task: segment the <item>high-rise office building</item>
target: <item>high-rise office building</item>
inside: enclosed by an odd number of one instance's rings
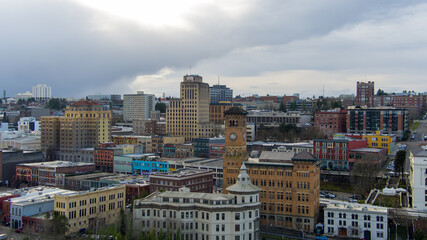
[[[123,106],[124,112],[123,119],[124,121],[141,120],[150,120],[151,112],[155,110],[155,96],[152,94],[146,94],[142,91],[138,91],[137,94],[124,94],[123,99]]]
[[[45,154],[45,157],[49,160],[58,160],[57,156],[55,154],[59,151],[63,154],[70,154],[80,149],[98,147],[99,143],[107,142],[111,142],[111,121],[112,113],[108,110],[103,110],[102,106],[96,102],[90,101],[79,101],[66,108],[64,116],[56,117],[53,116],[41,117],[41,139],[42,149]],[[59,160],[67,160],[73,161],[75,159],[64,159]]]
[[[51,87],[50,87],[45,84],[37,84],[37,85],[32,87],[32,94],[35,99],[39,101],[49,100],[51,97]]]
[[[194,138],[211,137],[215,136],[215,132],[209,121],[209,109],[210,95],[209,84],[202,82],[202,77],[197,75],[185,75],[180,85],[180,99],[171,99],[169,103],[169,107],[166,112],[166,132],[175,136],[181,136],[185,137],[186,141],[190,141]]]
[[[210,89],[210,102],[213,103],[218,103],[223,101],[232,102],[233,94],[233,90],[232,90],[224,85],[213,85]]]
[[[361,106],[373,107],[374,105],[374,82],[368,81],[368,83],[364,82],[357,82],[357,93],[355,103],[356,101],[356,105]]]

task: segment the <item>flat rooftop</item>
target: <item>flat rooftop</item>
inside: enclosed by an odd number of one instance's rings
[[[386,207],[372,206],[374,205],[364,204],[350,203],[346,203],[342,202],[344,203],[330,203],[326,206],[325,210],[331,210],[329,209],[335,210],[348,211],[348,210],[361,212],[374,212],[378,213],[378,212],[386,214],[388,213],[388,211]]]
[[[177,170],[165,173],[151,173],[150,176],[157,176],[174,177],[186,177],[199,174],[208,173],[213,173],[212,171],[199,169],[185,168],[181,168],[183,169],[177,169]]]
[[[64,161],[50,161],[46,162],[28,163],[18,164],[19,166],[38,167],[50,167],[55,168],[66,167],[85,166],[91,166],[95,164],[93,163],[76,162]]]
[[[387,149],[383,148],[358,148],[356,149],[348,150],[351,152],[365,152],[378,153]]]

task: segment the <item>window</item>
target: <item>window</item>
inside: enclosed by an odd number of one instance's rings
[[[239,232],[240,230],[240,224],[236,224],[235,227],[235,232]]]
[[[235,220],[240,220],[240,213],[235,213]]]

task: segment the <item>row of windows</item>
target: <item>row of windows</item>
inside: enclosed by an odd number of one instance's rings
[[[347,214],[345,213],[339,213],[338,216],[338,218],[343,219],[341,218],[345,219],[347,218]],[[363,215],[363,219],[366,221],[370,221],[371,219],[371,215]],[[377,216],[376,219],[377,222],[384,222],[384,217],[382,216]],[[329,218],[334,218],[335,215],[334,212],[327,212],[328,219]],[[357,214],[351,214],[351,219],[355,219],[355,220],[359,219],[359,215]]]

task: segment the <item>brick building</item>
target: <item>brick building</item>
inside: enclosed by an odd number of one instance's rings
[[[362,106],[373,107],[374,105],[374,82],[368,81],[368,83],[364,82],[357,82],[357,93],[355,101],[357,106]]]
[[[336,109],[337,110],[329,111],[319,111],[315,113],[315,126],[321,133],[329,138],[332,138],[335,133],[341,133],[346,131],[347,130],[346,125],[346,118],[347,112],[346,110],[342,110]]]
[[[57,174],[77,173],[90,172],[95,171],[95,164],[91,163],[85,163],[62,161],[52,161],[50,162],[28,163],[24,164],[20,164],[16,166],[16,180],[18,181],[27,183],[33,185],[40,185],[55,186],[58,180],[57,178]]]
[[[358,148],[363,148],[367,147],[367,141],[355,139],[344,137],[340,138],[330,139],[313,139],[313,153],[321,162],[321,169],[326,170],[330,170],[345,171],[349,170],[349,155],[351,150]]]
[[[232,108],[225,113],[226,121],[226,129],[225,152],[223,160],[223,192],[227,192],[227,187],[235,183],[239,172],[239,167],[244,162],[253,184],[261,189],[260,196],[261,207],[260,212],[260,226],[292,229],[295,230],[313,232],[317,220],[319,205],[320,179],[320,164],[317,158],[310,153],[303,151],[298,154],[286,152],[275,152],[263,153],[259,159],[255,160],[248,160],[248,155],[246,149],[246,112],[238,108]]]
[[[150,193],[161,190],[168,191],[177,191],[184,186],[190,189],[191,192],[196,192],[213,193],[213,188],[214,182],[213,180],[214,172],[207,170],[189,169],[180,169],[167,173],[154,173],[150,174]]]

